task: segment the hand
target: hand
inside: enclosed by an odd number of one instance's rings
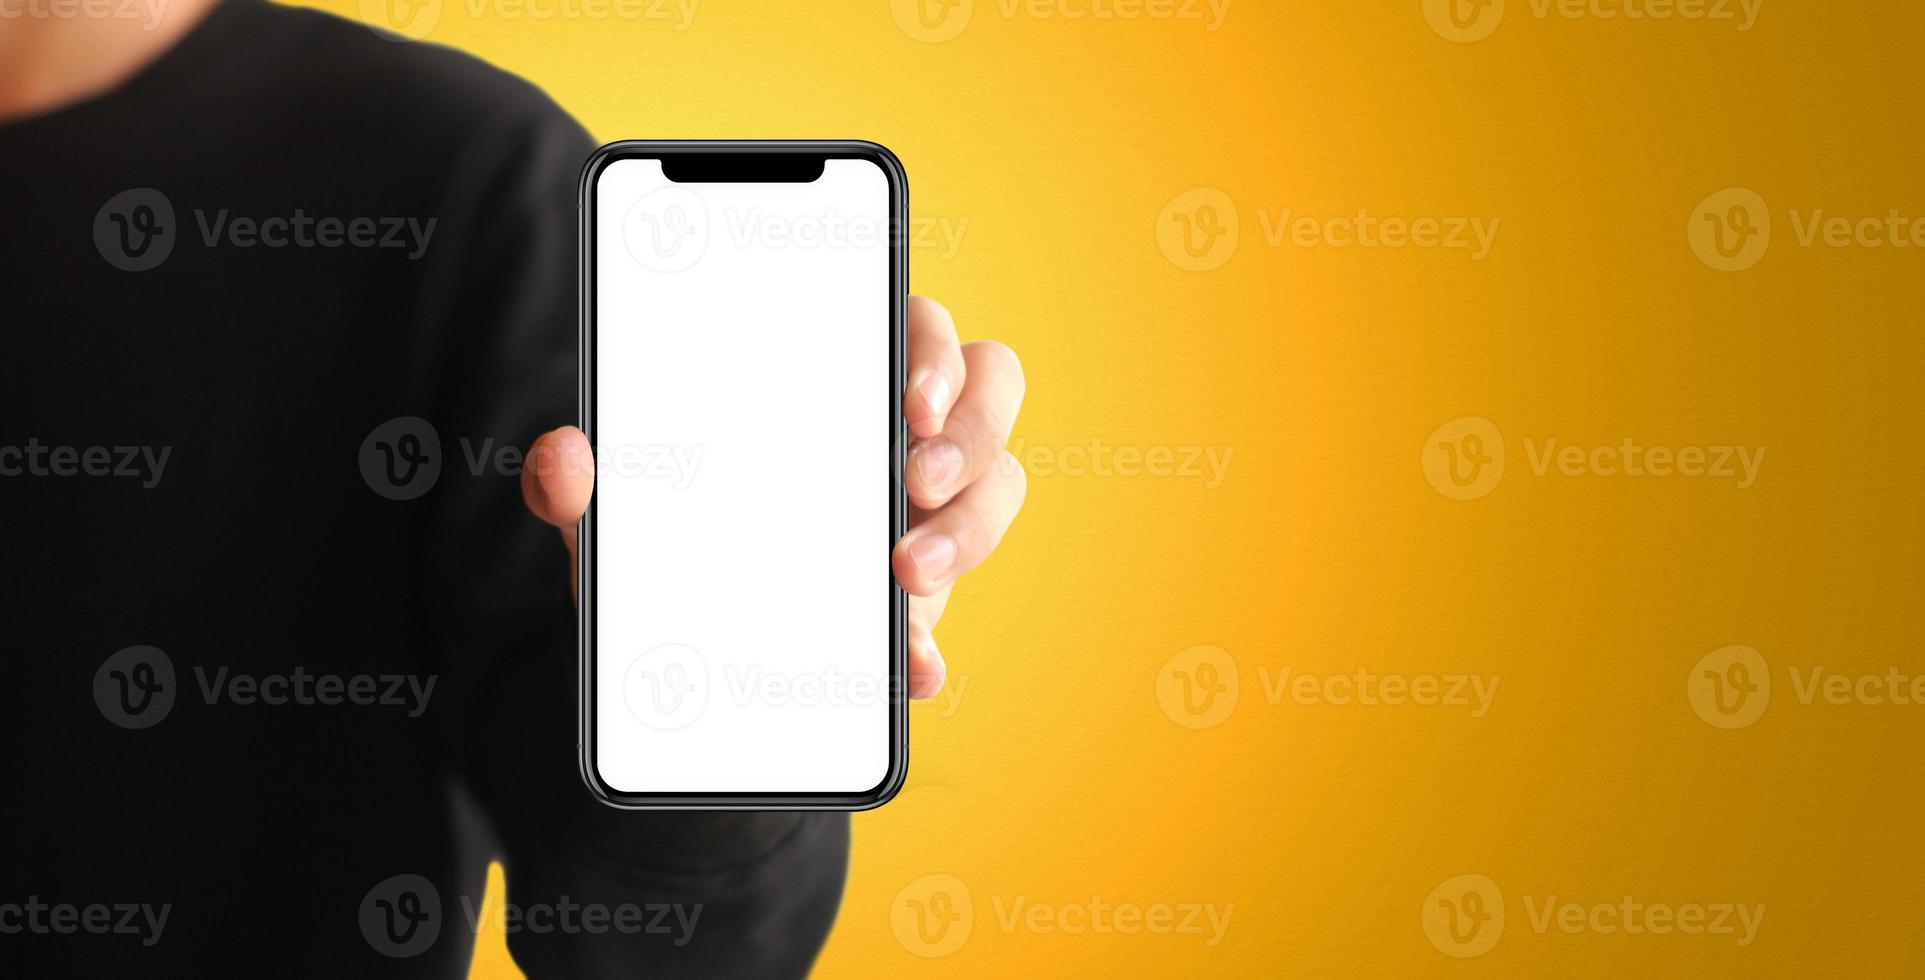
[[[904,416],[914,440],[907,454],[904,481],[910,504],[909,529],[892,553],[896,579],[909,594],[909,692],[916,699],[930,698],[943,687],[947,667],[932,638],[955,580],[990,555],[1023,504],[1027,478],[1015,459],[1004,448],[1025,393],[1021,366],[1011,349],[995,341],[960,343],[950,314],[933,300],[911,295],[907,304],[908,384],[903,403]],[[571,589],[576,589],[578,526],[594,489],[592,449],[580,429],[568,425],[540,436],[529,451],[520,480],[526,504],[537,517],[558,528],[568,549]]]

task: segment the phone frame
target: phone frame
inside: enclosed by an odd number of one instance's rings
[[[907,595],[895,580],[888,556],[907,529],[907,499],[902,478],[908,434],[901,406],[906,383],[907,214],[908,180],[897,156],[878,143],[854,140],[673,140],[633,140],[610,143],[592,153],[583,167],[579,190],[579,305],[578,422],[593,449],[597,444],[596,414],[597,332],[596,261],[599,176],[615,160],[703,156],[803,155],[828,159],[860,159],[874,163],[884,172],[889,194],[890,375],[885,399],[890,435],[890,536],[878,551],[878,566],[889,590],[889,761],[880,784],[858,793],[822,792],[628,793],[607,785],[598,772],[596,738],[596,504],[592,498],[578,528],[578,670],[579,764],[584,783],[599,802],[621,809],[812,810],[866,811],[890,801],[905,783],[908,759]]]

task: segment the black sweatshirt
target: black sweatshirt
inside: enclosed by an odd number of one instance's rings
[[[845,815],[616,812],[591,800],[576,770],[574,624],[562,543],[522,505],[514,455],[543,431],[575,420],[575,184],[591,140],[534,87],[451,50],[395,41],[340,18],[248,0],[229,0],[166,55],[108,95],[0,127],[0,610],[0,976],[463,977],[485,868],[498,855],[508,870],[511,951],[532,977],[799,975],[806,971],[836,914],[848,853]]]

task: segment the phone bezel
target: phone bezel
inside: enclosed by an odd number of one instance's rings
[[[887,556],[906,530],[907,500],[902,478],[908,434],[901,407],[906,380],[907,216],[907,180],[899,159],[885,147],[869,141],[628,140],[608,144],[593,152],[584,165],[579,188],[579,307],[578,422],[593,448],[596,444],[596,263],[597,185],[601,174],[613,161],[699,154],[808,154],[830,159],[862,159],[878,165],[887,180],[891,226],[889,260],[891,374],[886,402],[891,436],[890,536],[878,556],[890,593],[889,761],[882,782],[865,792],[780,793],[774,792],[681,793],[629,793],[610,786],[600,777],[596,750],[595,503],[592,498],[578,529],[578,672],[579,763],[584,783],[601,803],[623,809],[832,810],[856,811],[876,808],[894,797],[906,779],[908,755],[907,676],[907,596],[896,581]]]

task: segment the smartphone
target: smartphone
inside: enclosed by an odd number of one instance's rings
[[[579,535],[581,769],[591,791],[607,805],[639,809],[866,809],[886,803],[902,785],[907,767],[907,600],[890,570],[890,550],[905,530],[907,505],[903,485],[907,186],[902,166],[889,150],[868,141],[631,141],[605,145],[585,165],[581,187],[581,426],[595,449],[597,484]]]

